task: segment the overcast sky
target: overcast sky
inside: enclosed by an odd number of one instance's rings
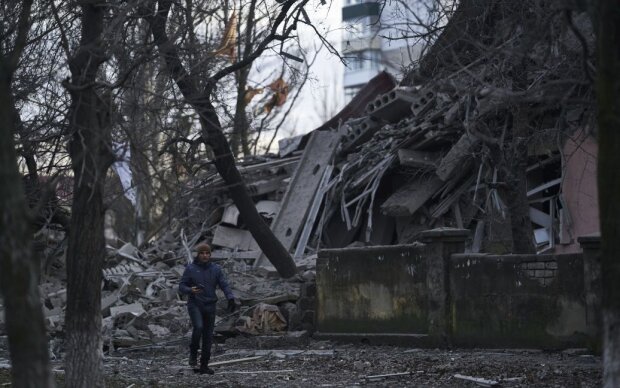
[[[343,107],[343,96],[342,83],[344,67],[338,58],[329,53],[324,47],[311,70],[311,78],[305,86],[294,114],[295,123],[294,127],[295,135],[306,133],[319,126]],[[317,29],[323,33],[327,33],[328,40],[339,50],[341,45],[341,22],[342,0],[327,1],[327,5],[320,5],[320,0],[312,1],[314,11],[308,6],[307,10],[311,20],[317,22]],[[299,30],[303,47],[319,46],[320,42],[316,35],[311,29],[304,26]]]

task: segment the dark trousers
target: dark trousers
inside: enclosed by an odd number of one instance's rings
[[[215,318],[215,305],[203,307],[194,305],[192,302],[188,306],[188,311],[193,328],[190,346],[190,352],[195,355],[200,346],[201,337],[202,339],[201,365],[207,366],[210,358]]]

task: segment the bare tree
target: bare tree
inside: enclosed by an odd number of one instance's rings
[[[257,212],[240,175],[235,165],[234,155],[226,138],[215,107],[212,101],[216,85],[225,77],[250,65],[274,42],[282,42],[288,40],[305,12],[303,8],[308,1],[284,1],[276,6],[275,13],[269,21],[269,29],[251,53],[242,59],[212,73],[203,79],[199,78],[192,72],[187,70],[181,58],[177,44],[169,38],[167,31],[169,27],[168,23],[175,14],[171,14],[172,2],[165,0],[161,0],[150,10],[145,10],[145,17],[149,22],[154,40],[171,76],[175,81],[185,100],[198,114],[202,130],[202,138],[214,153],[214,163],[218,171],[228,186],[230,195],[248,225],[253,237],[282,277],[290,277],[296,273],[296,267],[289,253],[275,237],[267,225]],[[206,55],[201,62],[209,62],[212,56]]]
[[[113,161],[111,138],[111,102],[109,96],[101,92],[100,67],[107,58],[104,29],[108,27],[105,22],[109,4],[102,2],[85,2],[80,4],[81,12],[80,20],[81,32],[79,44],[68,61],[72,77],[64,83],[72,98],[68,117],[69,153],[71,157],[74,180],[72,210],[67,252],[67,300],[65,324],[67,353],[65,363],[67,385],[74,387],[104,386],[101,327],[101,291],[102,271],[105,253],[103,190],[106,172]]]
[[[39,258],[34,256],[31,243],[32,237],[29,212],[18,167],[13,137],[17,132],[18,115],[12,91],[12,79],[20,61],[20,57],[27,43],[30,21],[32,1],[23,1],[20,6],[15,2],[2,3],[2,12],[4,16],[12,15],[17,22],[11,23],[10,18],[3,19],[0,34],[0,174],[2,181],[0,192],[0,273],[1,292],[5,300],[7,328],[12,365],[12,385],[23,387],[50,387],[54,385],[50,370],[45,329],[38,288]]]

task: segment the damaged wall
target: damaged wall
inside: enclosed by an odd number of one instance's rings
[[[427,338],[421,336],[417,344],[438,346],[526,347],[542,348],[591,347],[596,341],[596,332],[587,321],[587,312],[596,306],[588,306],[590,298],[583,298],[588,292],[584,279],[592,278],[581,253],[546,255],[514,255],[454,254],[456,246],[463,247],[464,235],[449,235],[450,229],[433,230],[434,235],[423,239],[423,244],[326,250],[320,251],[317,263],[317,331],[320,336],[355,335],[362,338],[375,334],[402,334],[404,339],[409,334],[428,334]]]
[[[317,259],[317,327],[320,332],[343,333],[357,332],[366,333],[426,333],[428,316],[426,282],[427,269],[422,247],[414,245],[391,246],[321,250]]]
[[[560,255],[452,255],[450,269],[450,291],[452,295],[452,341],[455,346],[471,346],[494,347],[498,346],[548,348],[575,346],[584,346],[586,327],[586,306],[582,296],[584,289],[583,259],[581,254]]]

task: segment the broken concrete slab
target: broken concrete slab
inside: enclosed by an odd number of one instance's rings
[[[375,118],[369,117],[346,127],[347,131],[342,140],[342,152],[347,152],[352,150],[367,141],[380,127],[380,124]]]
[[[391,123],[394,123],[399,121],[405,116],[411,113],[410,106],[419,99],[417,90],[414,88],[396,88],[388,92],[379,96],[373,101],[368,104],[366,112],[369,115]]]
[[[297,169],[282,201],[281,208],[273,222],[271,228],[274,234],[287,250],[291,250],[297,241],[313,199],[323,176],[324,171],[330,164],[340,140],[340,136],[337,132],[327,131],[315,131],[311,136]],[[267,258],[263,255],[256,261],[255,266],[260,266],[266,264]]]
[[[148,328],[152,335],[156,338],[165,338],[169,336],[171,331],[167,328],[159,325],[152,324],[148,324]]]
[[[444,182],[439,178],[432,176],[423,176],[402,187],[392,194],[381,206],[381,211],[387,215],[396,217],[411,216],[422,206],[443,186]]]
[[[104,269],[103,270],[103,274],[104,278],[108,279],[119,278],[125,278],[129,275],[135,273],[144,271],[144,267],[134,262],[127,263],[123,262],[113,267]]]
[[[135,316],[139,316],[146,313],[141,303],[134,303],[130,304],[112,307],[110,309],[111,317],[115,317],[120,314],[125,313],[129,313]]]
[[[216,227],[212,242],[213,246],[217,246],[241,250],[252,250],[257,245],[250,232],[247,230],[229,227],[221,224]]]
[[[419,118],[423,118],[423,116],[435,107],[436,101],[436,96],[433,90],[429,89],[424,90],[419,92],[418,97],[411,105],[411,111],[414,117]]]
[[[238,225],[238,219],[240,214],[238,209],[237,209],[236,205],[232,204],[228,204],[224,209],[221,219],[220,223],[236,226]]]
[[[305,135],[299,135],[297,136],[281,139],[278,141],[279,153],[279,157],[284,157],[289,155],[300,148]]]
[[[280,202],[276,201],[262,200],[257,202],[255,206],[259,214],[269,219],[273,219],[278,213],[280,209]]]
[[[480,139],[466,132],[461,137],[445,156],[443,158],[439,164],[436,171],[437,176],[444,181],[447,181],[457,169],[457,168],[463,164],[463,160],[472,154],[472,150],[476,145],[480,143]]]
[[[234,250],[217,249],[213,250],[210,258],[215,261],[222,260],[247,260],[253,262],[260,257],[262,252],[258,250],[243,251],[239,250]]]
[[[111,293],[102,297],[101,302],[101,312],[102,310],[104,316],[109,315],[109,311],[105,311],[111,307],[119,301],[119,295],[120,297],[118,290],[116,290]]]

